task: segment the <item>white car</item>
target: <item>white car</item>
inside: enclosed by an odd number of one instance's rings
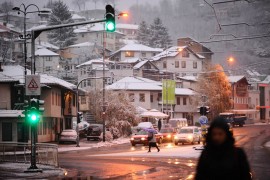
[[[190,126],[188,127],[182,127],[179,131],[174,137],[174,141],[175,145],[178,145],[180,143],[184,144],[185,143],[189,143],[194,144],[195,142],[199,142],[197,143],[200,144],[200,133],[198,127],[194,126]]]
[[[66,129],[65,131],[64,129],[60,135],[59,143],[67,142],[71,142],[76,143],[77,137],[77,132],[75,130],[71,129]]]

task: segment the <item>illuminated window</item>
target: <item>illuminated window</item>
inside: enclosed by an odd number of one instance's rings
[[[125,57],[134,57],[134,52],[130,51],[126,51],[125,53]]]

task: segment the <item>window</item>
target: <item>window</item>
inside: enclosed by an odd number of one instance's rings
[[[180,105],[181,103],[181,98],[179,97],[177,97],[177,105]]]
[[[193,73],[193,76],[197,76],[197,73]]]
[[[189,57],[189,55],[188,51],[184,50],[183,52],[182,50],[182,57]]]
[[[182,61],[181,63],[181,67],[184,68],[186,68],[186,61]]]
[[[179,61],[175,61],[175,68],[179,68]]]
[[[156,54],[157,53],[152,53],[152,56],[155,56]]]
[[[193,68],[196,69],[197,69],[197,62],[193,62]]]
[[[125,53],[125,57],[134,57],[134,52],[130,51],[126,51]]]
[[[50,57],[44,57],[46,61],[52,61],[52,58]]]
[[[165,68],[166,70],[167,66],[167,62],[165,60],[163,63],[163,68]]]
[[[84,87],[86,87],[86,81],[84,81]]]
[[[88,80],[87,83],[88,86],[91,86],[91,80]]]
[[[139,101],[141,102],[145,102],[145,94],[141,93],[140,95],[139,93]]]
[[[185,96],[183,99],[183,105],[187,105],[187,98]]]
[[[142,54],[142,57],[146,57],[146,53],[144,51]]]
[[[86,104],[86,97],[85,96],[81,96],[81,104]]]
[[[150,95],[150,102],[153,103],[153,95]]]
[[[130,93],[129,96],[129,98],[130,102],[134,102],[135,98],[134,97],[134,93]]]
[[[45,71],[51,71],[53,69],[49,66],[46,66],[45,69]]]
[[[84,33],[83,34],[82,32],[81,37],[84,37]]]
[[[12,128],[12,123],[10,122],[2,122],[2,141],[12,141],[12,131],[13,133]]]
[[[55,96],[55,105],[58,105],[58,97],[57,99],[58,93],[56,91]]]

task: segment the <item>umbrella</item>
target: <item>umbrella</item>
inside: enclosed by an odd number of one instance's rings
[[[152,110],[144,112],[141,114],[141,117],[147,117],[162,118],[167,118],[168,116],[168,115],[161,112],[155,109],[152,109]]]
[[[155,133],[156,135],[157,131],[155,129],[151,128],[144,128],[146,129],[142,129],[144,130],[151,133]]]

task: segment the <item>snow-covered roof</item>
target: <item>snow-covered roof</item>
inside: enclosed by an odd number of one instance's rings
[[[126,77],[116,82],[111,85],[107,86],[107,89],[116,90],[146,90],[144,91],[154,90],[161,91],[162,89],[161,84],[162,83],[158,82],[148,79],[144,78],[132,77]]]
[[[182,76],[184,77],[179,77],[180,79],[188,81],[197,81],[197,78],[199,77],[195,76]]]
[[[118,41],[124,44],[138,44],[138,41],[136,40],[122,39],[121,39]]]
[[[52,49],[59,50],[59,47],[52,44],[48,42],[40,41],[42,42],[36,42],[36,45],[38,49],[47,48]]]
[[[88,61],[83,63],[76,66],[78,68],[82,66],[84,66],[91,65],[95,63],[102,64],[103,63],[103,59],[101,58],[97,58],[99,59],[92,59]]]
[[[1,73],[0,74],[0,82],[14,82],[19,81],[14,78]]]
[[[134,69],[139,69],[150,60],[144,60],[142,61],[137,63],[133,68]]]
[[[228,79],[230,83],[235,83],[239,81],[244,78],[246,77],[244,76],[228,76]]]
[[[4,71],[0,72],[0,77],[5,77],[3,76],[11,77],[15,80],[21,82],[19,83],[24,83],[24,67],[17,65],[5,65],[7,66],[2,66],[3,70]],[[51,85],[55,85],[63,87],[71,90],[75,88],[76,87],[75,85],[61,79],[59,79],[59,78],[44,74],[40,74],[40,80],[41,84]],[[27,75],[31,74],[30,70],[27,70]]]
[[[154,48],[140,44],[128,44],[126,45],[113,53],[114,54],[115,54],[122,51],[133,51],[148,52],[162,52],[162,49],[158,48]]]
[[[72,17],[73,20],[86,20],[86,18],[81,16],[77,14],[73,14]]]
[[[23,110],[0,110],[0,117],[5,117],[5,118],[9,117],[13,117],[18,118],[19,115],[21,115],[21,117],[25,117],[24,116],[22,113]]]
[[[265,76],[267,77],[262,81],[260,82],[266,84],[270,84],[270,75],[267,75],[269,76]]]
[[[43,28],[47,27],[47,25],[43,24],[42,25],[34,26],[29,29],[27,29],[27,31],[31,31],[36,29]]]
[[[141,58],[137,57],[133,57],[135,58],[130,58],[124,59],[119,62],[123,63],[135,63],[141,61]]]
[[[59,56],[59,54],[55,53],[54,52],[49,50],[45,48],[41,48],[43,49],[39,49],[35,51],[35,55],[38,56]]]
[[[96,43],[88,42],[84,42],[82,43],[75,44],[73,45],[68,46],[70,47],[88,47],[96,45],[94,44]]]
[[[151,58],[152,60],[153,61],[157,61],[161,59],[161,58],[170,57],[174,57],[178,55],[181,51],[178,50],[181,49],[187,49],[198,58],[201,59],[205,59],[205,57],[199,54],[195,53],[190,49],[186,46],[174,46],[170,48],[165,50],[162,52]]]
[[[124,24],[120,23],[119,25],[117,22],[116,27],[116,29],[132,29],[137,30],[139,27],[139,25],[133,24]]]
[[[194,91],[191,90],[186,88],[175,88],[175,95],[185,95],[189,96],[190,95],[194,95]]]

